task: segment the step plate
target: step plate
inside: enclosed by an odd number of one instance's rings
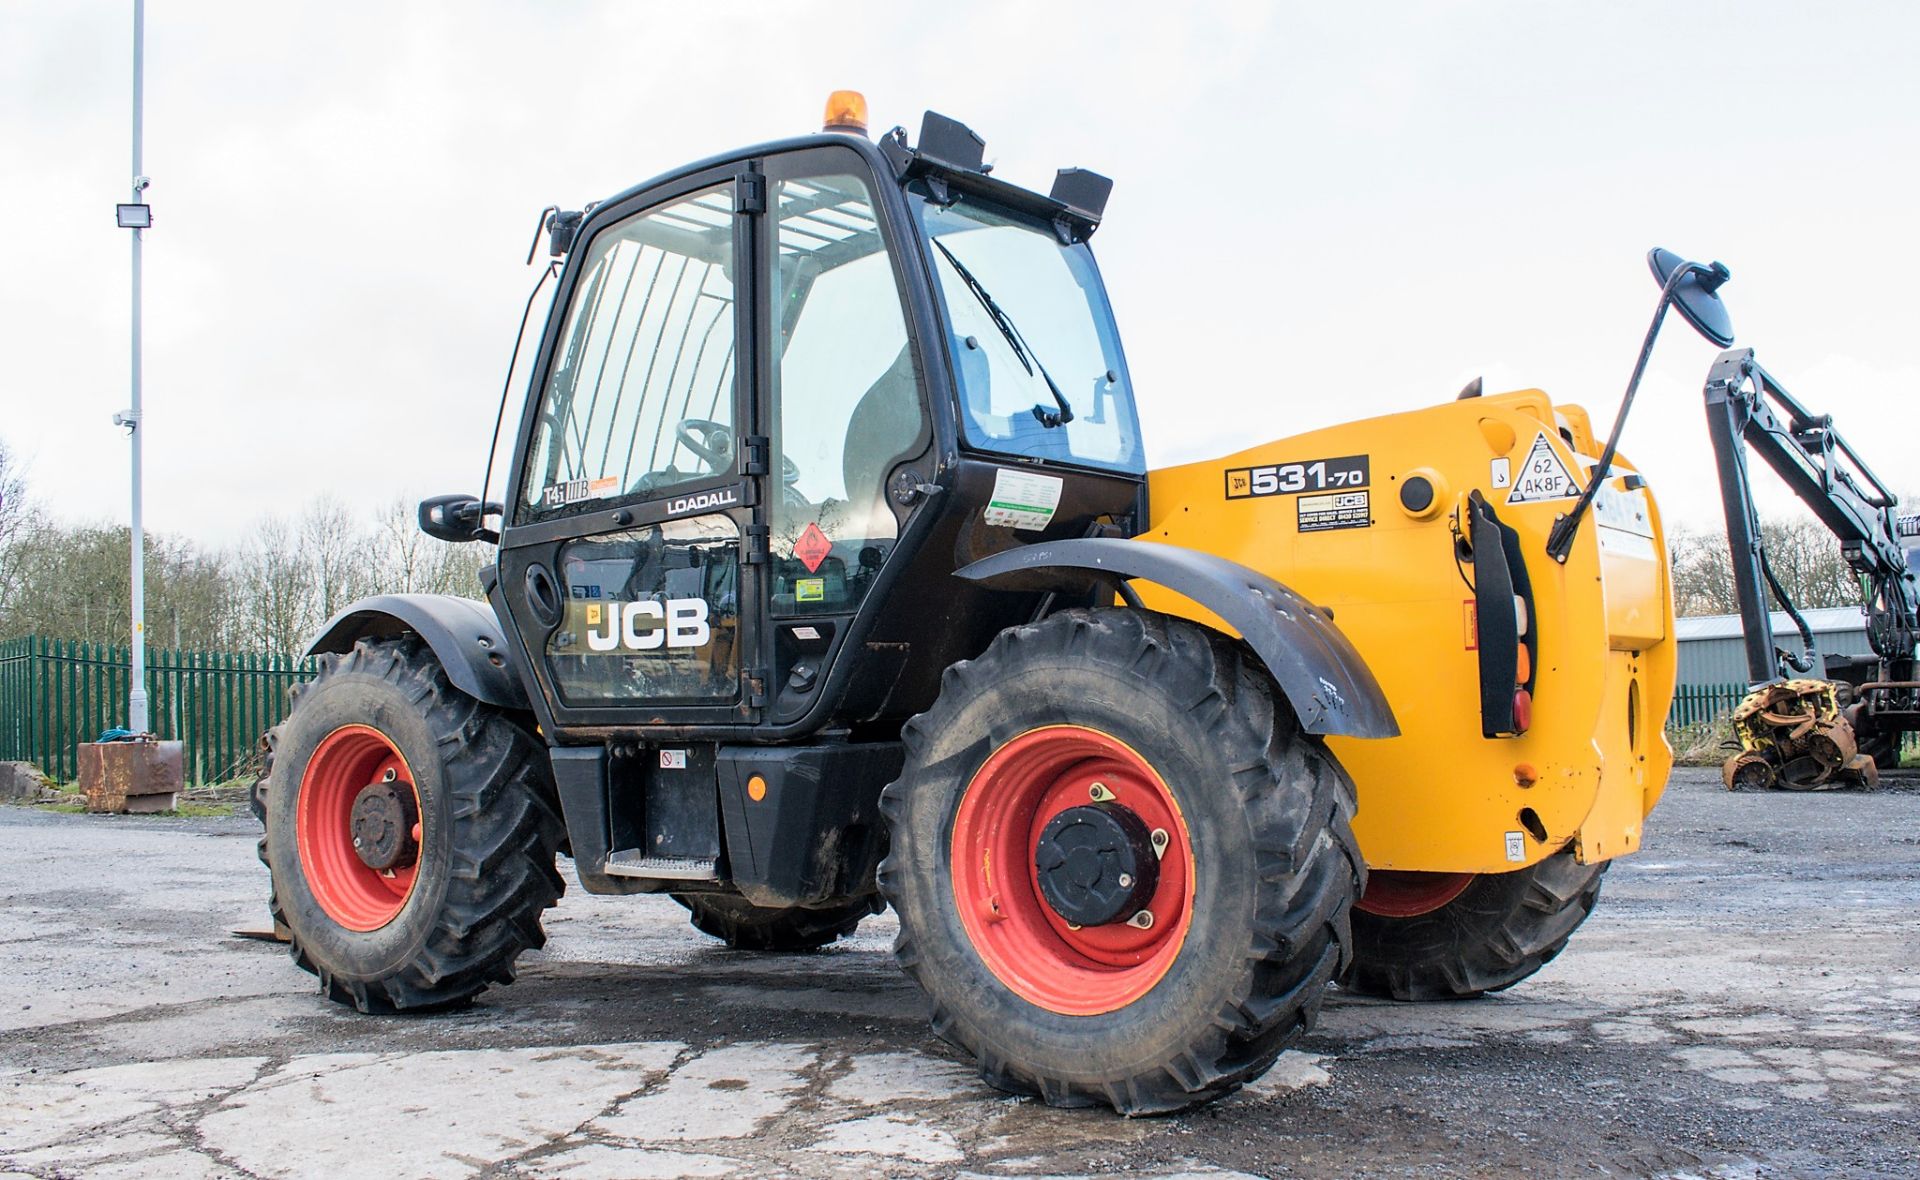
[[[676,857],[649,857],[637,848],[613,852],[608,856],[604,869],[607,875],[638,878],[701,881],[718,881],[717,861]]]

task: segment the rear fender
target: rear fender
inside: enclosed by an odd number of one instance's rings
[[[504,635],[491,608],[482,602],[446,595],[403,594],[375,596],[357,601],[331,618],[308,648],[306,655],[349,652],[360,639],[416,634],[430,647],[454,686],[474,699],[505,709],[528,711],[531,706],[525,691],[510,669]]]
[[[1397,737],[1399,728],[1381,688],[1360,655],[1325,612],[1272,578],[1212,554],[1163,544],[1111,538],[1088,538],[1039,543],[999,553],[961,568],[955,575],[996,589],[1084,593],[1104,584],[1110,590],[1133,578],[1158,584],[1204,607],[1237,632],[1264,663],[1307,733],[1370,738]]]

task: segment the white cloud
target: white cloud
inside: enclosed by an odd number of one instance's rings
[[[1117,178],[1109,221],[1096,240],[1122,320],[1156,462],[1448,397],[1476,371],[1499,387],[1536,384],[1609,418],[1654,299],[1641,256],[1654,243],[1727,260],[1736,276],[1726,292],[1744,343],[1814,407],[1831,411],[1896,483],[1916,426],[1913,369],[1896,351],[1920,308],[1905,278],[1920,262],[1909,219],[1920,83],[1903,58],[1920,21],[1909,7],[1743,5],[1736,23],[1721,9],[1642,4],[1583,9],[1486,2],[1360,12],[1336,6],[997,3],[933,8],[847,3],[544,6],[496,3],[387,6],[152,5],[149,11],[148,153],[157,225],[148,240],[149,521],[158,528],[230,542],[256,517],[328,492],[362,505],[477,484],[513,327],[534,273],[519,266],[537,208],[598,198],[691,158],[811,128],[828,89],[866,88],[881,126],[940,108],[981,130],[1003,175],[1043,186],[1055,166],[1084,163]],[[124,514],[126,448],[107,416],[126,403],[127,240],[105,215],[127,184],[128,5],[95,1],[11,8],[0,54],[0,212],[14,235],[0,307],[0,436],[33,456],[36,491],[76,517]],[[1697,389],[1714,352],[1672,324],[1627,440],[1679,519],[1712,521]]]

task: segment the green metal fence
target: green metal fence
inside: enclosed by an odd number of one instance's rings
[[[163,739],[183,741],[187,780],[202,783],[223,781],[243,773],[253,764],[260,735],[286,715],[289,688],[314,674],[311,662],[264,654],[175,651],[148,648],[146,674],[151,725]],[[125,724],[130,675],[129,649],[27,636],[0,644],[0,760],[30,761],[55,780],[70,781],[76,776],[76,744],[94,739],[104,730]]]
[[[1671,731],[1698,724],[1714,722],[1725,717],[1746,695],[1749,690],[1747,685],[1739,683],[1728,684],[1684,685],[1678,686],[1665,726]]]

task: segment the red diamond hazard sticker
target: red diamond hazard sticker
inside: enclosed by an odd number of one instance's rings
[[[793,546],[793,556],[801,562],[809,573],[815,573],[832,550],[831,542],[815,523],[810,522]]]

